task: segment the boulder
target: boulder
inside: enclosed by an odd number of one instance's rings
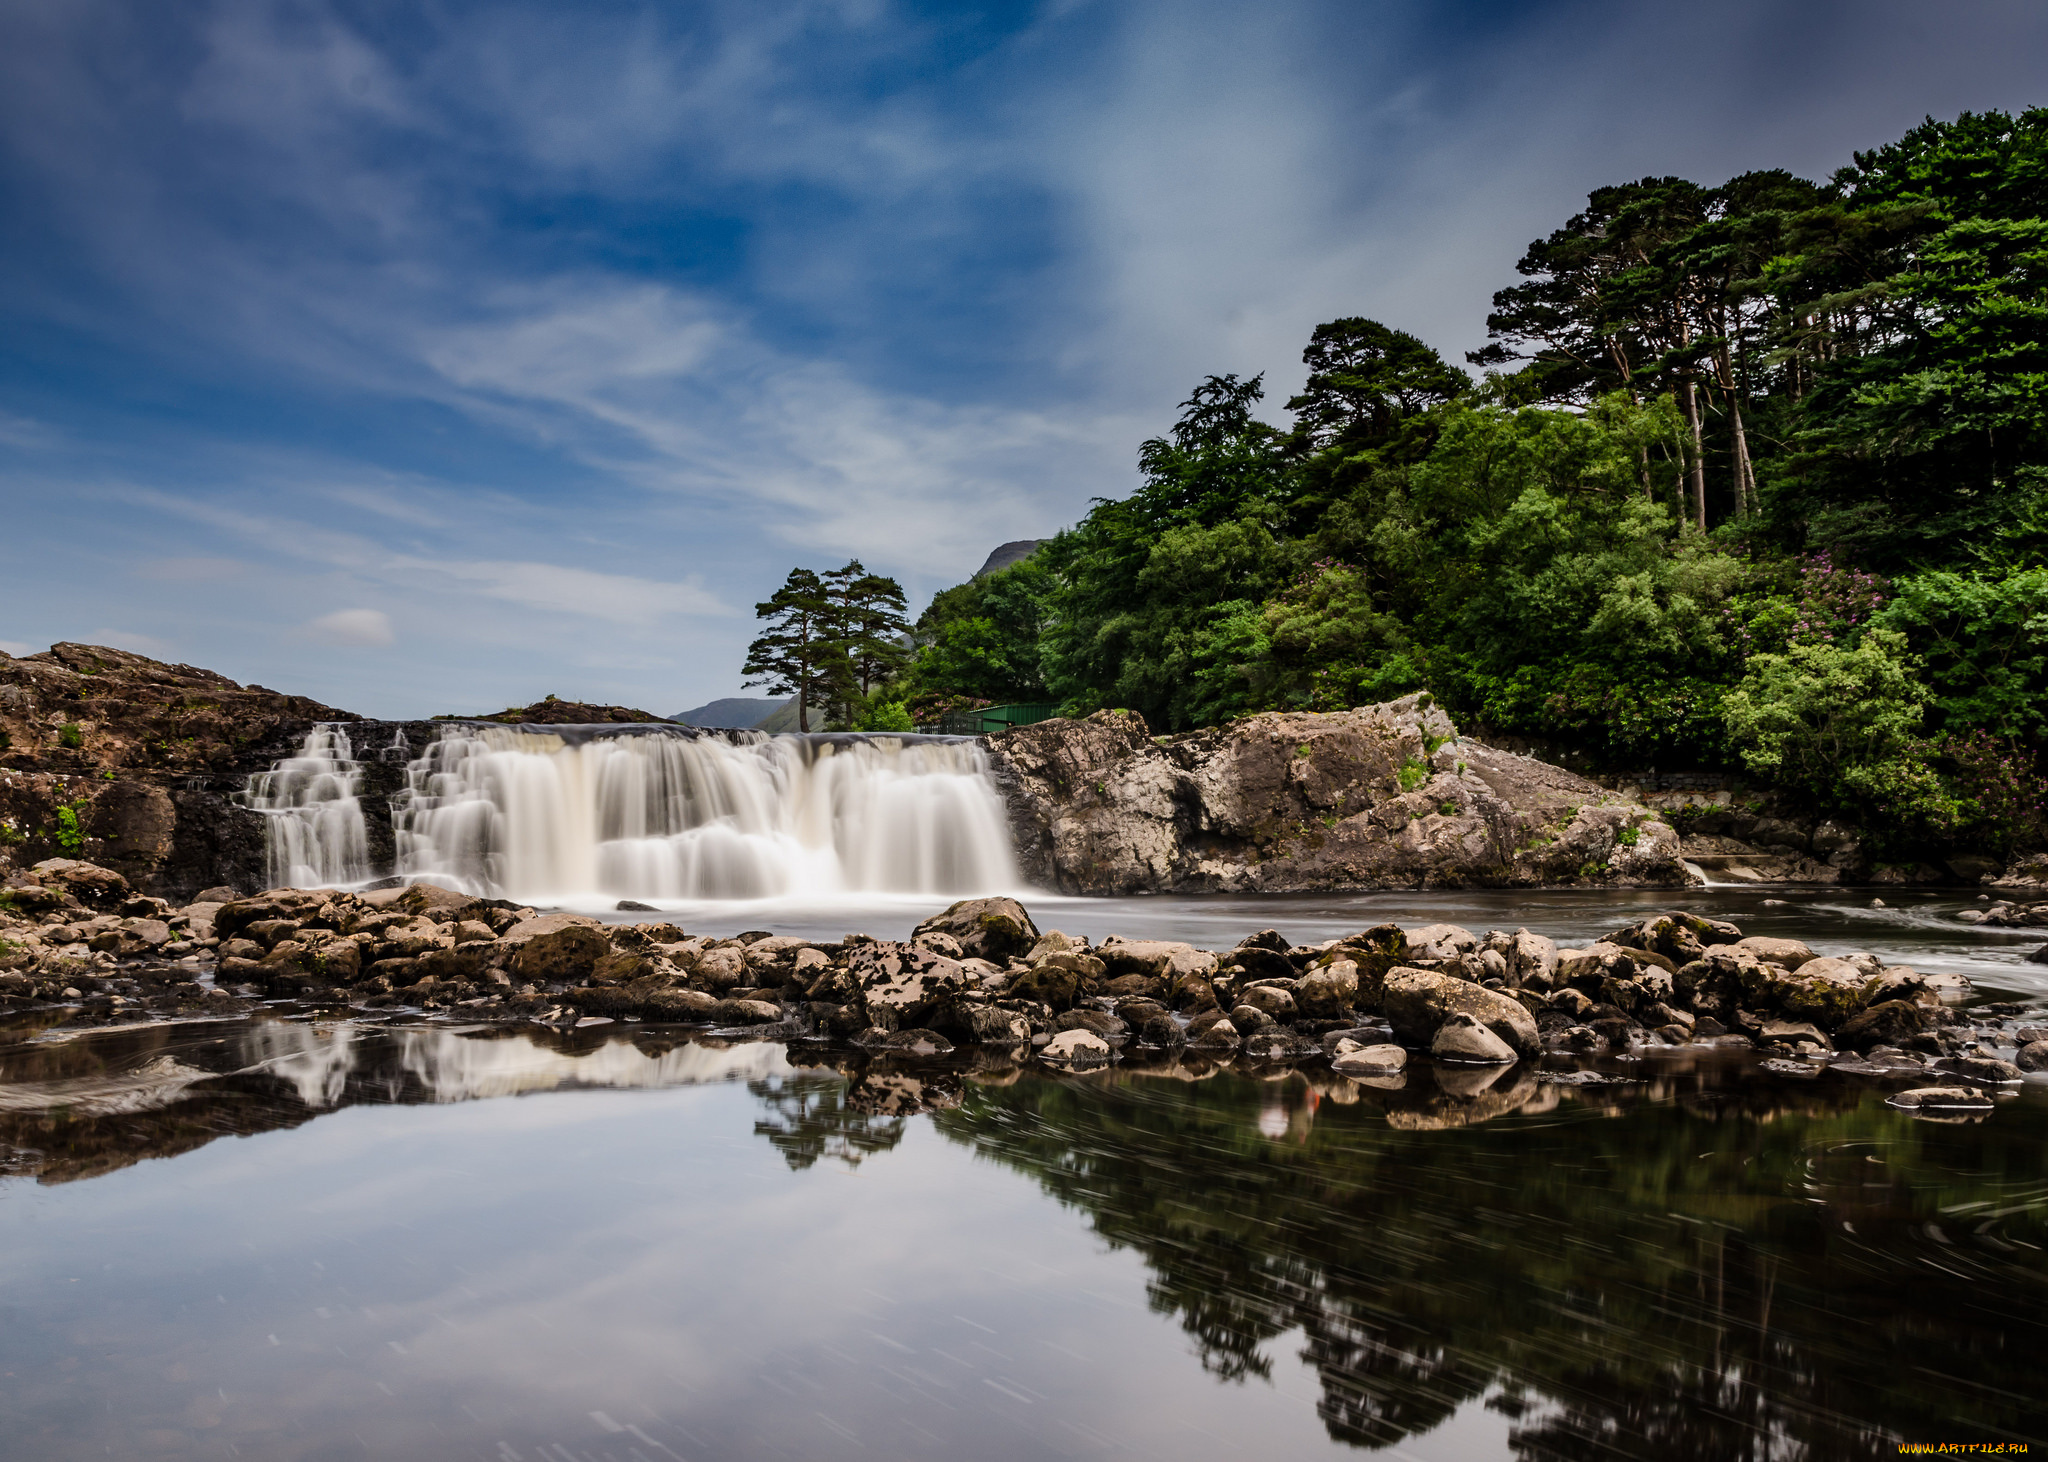
[[[966,973],[961,964],[916,945],[879,941],[854,947],[849,955],[847,968],[857,985],[857,998],[869,1024],[889,1031],[922,1025],[941,1013],[966,986]]]
[[[1757,962],[1739,965],[1738,975],[1748,1006],[1755,1009],[1781,1012],[1796,1019],[1809,1019],[1828,1031],[1839,1028],[1866,1005],[1877,984],[1877,977],[1863,966],[1839,959],[1815,958],[1794,971],[1775,964]]]
[[[1742,931],[1733,924],[1710,919],[1684,911],[1672,911],[1652,916],[1604,937],[1601,942],[1625,948],[1661,955],[1675,966],[1700,957],[1709,946],[1734,943],[1742,939]]]
[[[1339,960],[1327,965],[1309,969],[1296,983],[1294,997],[1300,1008],[1311,1016],[1324,1019],[1339,1018],[1356,1004],[1359,993],[1359,971],[1355,961]]]
[[[1926,1027],[1926,1014],[1922,1007],[1905,1000],[1893,999],[1873,1003],[1844,1022],[1837,1034],[1837,1042],[1845,1048],[1864,1051],[1880,1045],[1898,1045],[1918,1034]]]
[[[987,959],[999,964],[1030,951],[1040,934],[1021,902],[1007,897],[964,899],[918,925],[911,938],[930,933],[946,934],[957,940],[964,955]]]
[[[89,908],[104,911],[115,910],[135,893],[127,879],[119,872],[84,861],[62,857],[43,860],[32,866],[29,871],[35,883],[43,887],[60,889]]]
[[[1915,1088],[1899,1092],[1887,1099],[1890,1105],[1909,1109],[1926,1108],[1953,1108],[1987,1110],[1993,1106],[1991,1098],[1979,1090],[1967,1087],[1941,1086]]]
[[[600,959],[610,952],[610,944],[597,920],[573,914],[552,914],[519,923],[498,942],[501,953],[510,953],[512,972],[522,980],[536,984],[585,983]]]
[[[2019,1071],[2032,1073],[2048,1071],[2048,1039],[2040,1039],[2021,1046],[2016,1053],[2014,1064]]]
[[[1290,1021],[1297,1017],[1298,1009],[1294,995],[1285,989],[1271,985],[1254,985],[1246,988],[1240,995],[1241,1003],[1257,1010],[1275,1021]]]
[[[993,734],[985,741],[997,783],[1004,794],[1026,876],[1067,893],[1112,895],[1160,891],[1269,892],[1429,886],[1528,886],[1569,883],[1683,886],[1677,831],[1648,810],[1559,767],[1467,740],[1426,692],[1354,711],[1260,713],[1218,727],[1155,741],[1142,718],[1128,711],[1101,711],[1085,719],[1058,718]]]
[[[1095,949],[1095,954],[1111,976],[1147,975],[1161,980],[1170,987],[1191,978],[1206,978],[1214,974],[1218,966],[1217,956],[1196,949],[1190,944],[1168,941],[1141,941],[1112,936]],[[1285,973],[1291,977],[1294,972],[1289,964]]]
[[[1339,1050],[1332,1058],[1332,1068],[1344,1076],[1369,1077],[1393,1075],[1403,1071],[1408,1058],[1406,1051],[1401,1046],[1390,1044],[1375,1044]]]
[[[1057,1033],[1038,1052],[1039,1057],[1048,1063],[1078,1068],[1106,1065],[1113,1059],[1113,1050],[1107,1041],[1090,1031],[1078,1029]]]
[[[1450,1014],[1470,1014],[1520,1055],[1535,1055],[1542,1047],[1535,1020],[1520,1003],[1504,995],[1467,981],[1430,971],[1398,968],[1389,972],[1382,989],[1381,1008],[1397,1035],[1416,1045],[1427,1046]]]
[[[1440,1060],[1481,1064],[1506,1064],[1517,1060],[1516,1051],[1484,1024],[1471,1015],[1461,1011],[1450,1014],[1438,1029],[1431,1043],[1431,1055]]]
[[[1757,936],[1750,936],[1734,942],[1732,948],[1752,955],[1760,962],[1777,964],[1788,970],[1796,970],[1817,957],[1810,947],[1797,940]]]
[[[956,1007],[954,1027],[963,1031],[968,1040],[983,1044],[1016,1046],[1031,1039],[1030,1021],[1020,1013],[985,1004],[963,1004]]]

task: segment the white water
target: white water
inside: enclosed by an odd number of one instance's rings
[[[341,729],[324,725],[309,736],[301,755],[252,780],[249,803],[268,813],[273,881],[308,886],[358,883],[386,872],[526,902],[560,904],[625,898],[665,902],[822,898],[851,894],[956,895],[1009,891],[1020,885],[1007,821],[978,744],[886,737],[833,742],[793,736],[728,739],[656,733],[563,738],[543,728],[452,726],[407,765],[406,785],[392,801],[397,869],[371,870],[364,852],[359,776]],[[352,825],[353,843],[337,833]]]
[[[370,876],[366,824],[360,803],[361,773],[347,732],[338,724],[324,723],[313,727],[297,756],[280,761],[269,771],[252,777],[244,799],[247,806],[264,815],[268,872],[271,887],[324,887],[366,881]]]

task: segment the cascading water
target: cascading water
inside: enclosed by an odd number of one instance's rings
[[[981,749],[972,743],[789,736],[728,739],[665,733],[578,736],[573,741],[545,728],[450,726],[408,769],[407,786],[392,804],[399,874],[534,902],[591,897],[685,900],[753,899],[857,893],[983,893],[1012,888],[1019,882],[1006,819]]]
[[[268,876],[272,887],[327,887],[360,882],[370,877],[366,822],[360,802],[361,770],[345,728],[335,723],[320,723],[309,732],[297,756],[277,762],[269,771],[253,776],[243,799],[246,806],[264,815]]]

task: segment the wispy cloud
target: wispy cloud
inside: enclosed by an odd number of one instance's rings
[[[320,643],[352,647],[382,647],[391,645],[395,638],[390,619],[384,612],[374,609],[351,609],[332,612],[309,621],[302,630],[307,637]]]

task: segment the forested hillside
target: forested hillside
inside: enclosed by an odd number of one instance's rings
[[[1268,708],[1342,708],[1426,688],[1484,733],[1539,739],[1611,768],[1736,767],[1810,801],[1883,825],[1895,845],[2007,848],[2038,835],[2048,644],[2048,108],[1930,122],[1818,183],[1764,171],[1708,187],[1668,176],[1603,188],[1527,253],[1487,319],[1490,343],[1459,367],[1413,336],[1361,317],[1319,325],[1305,348],[1306,387],[1272,413],[1259,376],[1210,375],[1137,458],[1142,481],[1016,565],[941,594],[919,622],[915,659],[880,695],[921,713],[961,699],[1062,701],[1073,713],[1126,706],[1169,733]]]

